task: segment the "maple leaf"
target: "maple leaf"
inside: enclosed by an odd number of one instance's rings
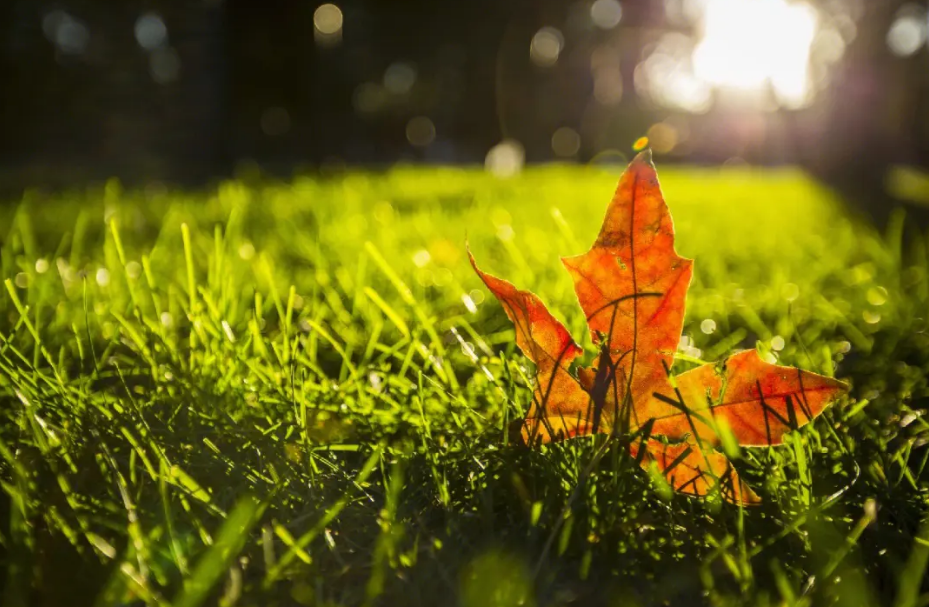
[[[702,496],[717,492],[733,503],[754,504],[761,500],[739,477],[726,456],[718,448],[727,434],[742,446],[772,446],[782,443],[784,434],[809,422],[848,389],[838,380],[798,369],[766,363],[754,350],[738,352],[717,363],[700,366],[674,377],[670,372],[682,331],[686,294],[692,277],[693,261],[676,255],[672,219],[661,193],[649,152],[640,153],[621,177],[596,241],[586,254],[561,259],[570,276],[599,354],[596,366],[570,372],[571,363],[584,351],[536,295],[480,270],[469,250],[472,267],[503,306],[515,326],[517,346],[537,365],[533,399],[520,433],[528,445],[598,433],[636,436],[628,448],[646,469],[653,466],[681,493]]]

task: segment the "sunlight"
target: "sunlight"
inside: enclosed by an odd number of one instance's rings
[[[817,18],[815,11],[808,4],[783,0],[705,0],[703,16],[703,34],[693,53],[692,59],[695,75],[700,79],[718,88],[750,93],[761,93],[770,86],[780,103],[788,107],[799,107],[808,101],[811,94],[808,69],[810,50],[816,32]]]

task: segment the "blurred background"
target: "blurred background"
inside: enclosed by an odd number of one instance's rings
[[[29,186],[68,187],[117,176],[129,185],[154,182],[198,186],[247,170],[282,176],[349,166],[386,167],[398,162],[477,164],[504,175],[528,164],[552,161],[622,163],[631,155],[633,142],[645,135],[660,161],[700,164],[798,164],[853,198],[874,202],[890,198],[917,203],[929,201],[929,180],[919,168],[929,166],[929,16],[926,3],[896,0],[495,0],[339,0],[335,3],[287,0],[60,0],[3,0],[0,9],[0,187],[9,196]]]

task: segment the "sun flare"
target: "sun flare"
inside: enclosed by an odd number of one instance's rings
[[[730,89],[749,93],[763,91],[770,86],[780,103],[788,107],[802,106],[810,97],[809,57],[817,26],[816,11],[808,4],[783,0],[706,0],[703,16],[703,35],[694,50],[692,58],[695,75],[700,79],[720,89]]]

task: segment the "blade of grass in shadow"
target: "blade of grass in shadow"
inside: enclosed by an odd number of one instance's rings
[[[898,607],[914,607],[918,604],[925,604],[925,595],[920,602],[919,597],[920,588],[925,578],[926,568],[929,561],[929,517],[924,518],[917,536],[914,540],[914,544],[909,557],[900,575],[898,586],[898,593],[894,605]]]
[[[270,588],[280,575],[299,553],[336,518],[354,497],[354,492],[348,492],[328,509],[314,526],[291,545],[289,550],[281,556],[275,567],[268,572],[264,582],[264,588]],[[355,479],[354,485],[358,487],[365,482],[380,460],[383,450],[378,446],[370,455]]]
[[[211,590],[243,547],[253,526],[260,518],[266,504],[259,501],[250,495],[246,495],[238,501],[221,527],[214,543],[198,561],[194,567],[191,575],[173,603],[174,607],[195,607],[203,603]]]

